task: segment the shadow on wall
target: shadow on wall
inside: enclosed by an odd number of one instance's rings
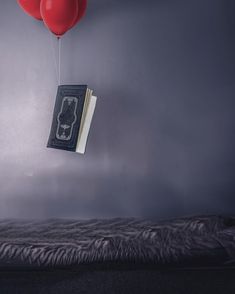
[[[7,217],[27,217],[31,218],[46,217],[55,217],[90,218],[125,217],[129,216],[148,217],[160,219],[160,218],[173,217],[185,215],[185,212],[182,200],[182,194],[177,195],[175,189],[173,192],[167,183],[159,182],[154,183],[145,178],[138,179],[134,178],[126,180],[120,174],[115,177],[113,175],[99,178],[97,177],[90,182],[86,176],[70,176],[69,185],[58,186],[58,183],[63,182],[65,177],[67,177],[67,173],[59,173],[53,176],[44,172],[36,178],[32,178],[29,182],[19,186],[17,195],[8,195],[6,202],[8,207],[12,207]],[[31,194],[35,187],[40,187],[40,189],[36,190]]]

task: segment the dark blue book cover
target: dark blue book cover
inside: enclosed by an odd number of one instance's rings
[[[54,110],[52,124],[49,138],[47,147],[66,150],[69,151],[76,151],[76,148],[78,137],[82,116],[87,90],[87,85],[62,85],[58,87],[56,100]]]

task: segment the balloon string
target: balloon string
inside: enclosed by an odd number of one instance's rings
[[[61,82],[61,39],[62,38],[58,37],[58,47],[59,45],[58,54],[58,73],[59,71],[58,76],[58,83],[60,86]]]
[[[59,85],[59,75],[57,67],[57,63],[56,58],[54,45],[53,44],[54,37],[50,32],[50,40],[52,53],[53,57],[55,70],[57,82]]]

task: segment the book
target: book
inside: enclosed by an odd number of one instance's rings
[[[88,88],[87,85],[62,85],[58,87],[51,128],[49,137],[47,147],[52,148],[75,152],[83,154],[85,153],[87,140],[92,120],[96,105],[97,97],[92,95],[93,91]]]

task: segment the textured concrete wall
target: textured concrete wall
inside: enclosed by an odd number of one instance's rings
[[[85,156],[46,148],[57,85],[51,40],[56,49],[56,42],[42,24],[25,15],[14,0],[1,0],[0,6],[0,217],[107,217],[111,216],[152,215],[158,218],[195,213],[235,213],[235,31],[235,5],[233,0],[154,0],[90,0],[87,15],[77,28],[67,33],[62,40],[62,84],[88,84],[99,98]]]

